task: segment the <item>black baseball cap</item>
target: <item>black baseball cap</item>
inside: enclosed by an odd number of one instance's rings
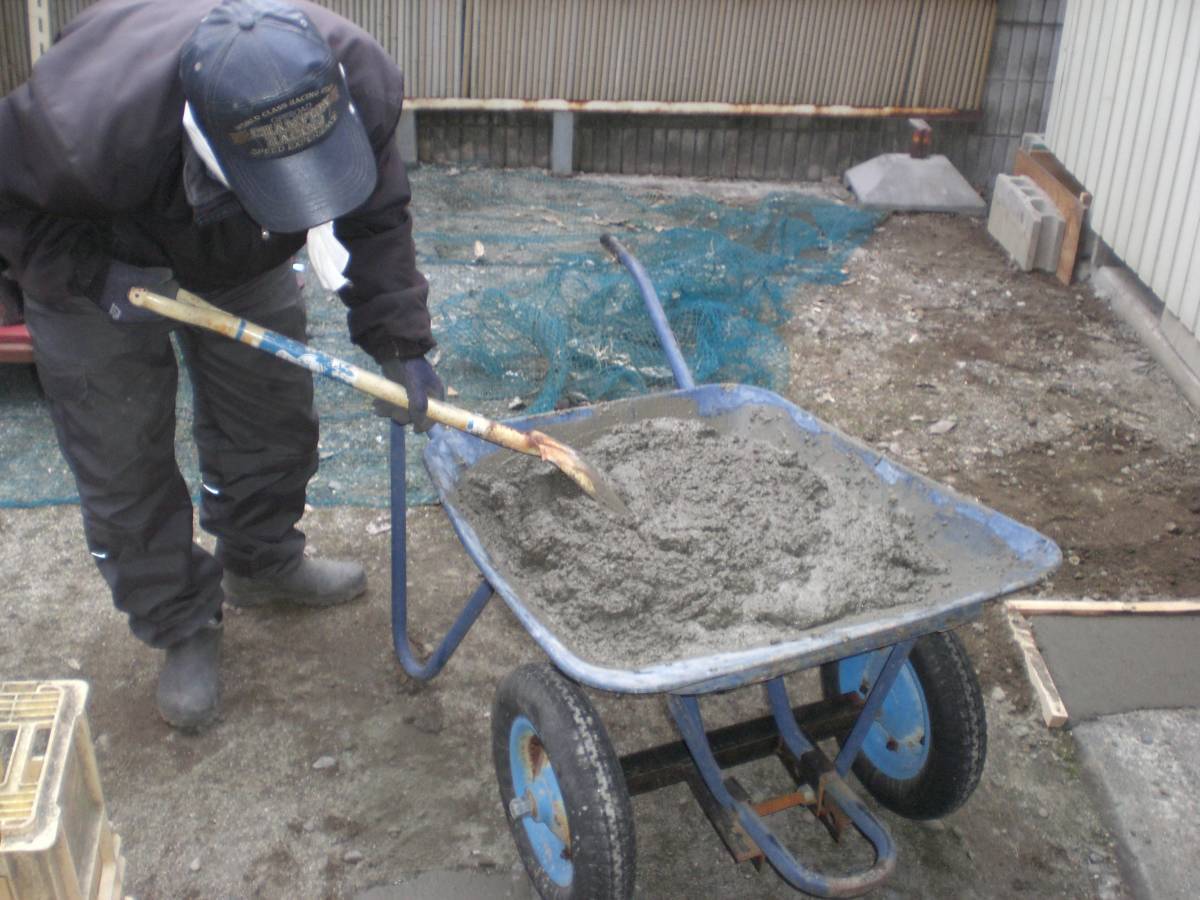
[[[375,158],[364,127],[354,107],[336,57],[327,42],[301,10],[276,0],[224,0],[202,19],[183,47],[180,70],[184,93],[232,189],[250,216],[268,230],[284,233],[300,232],[350,212],[368,199],[377,181]]]

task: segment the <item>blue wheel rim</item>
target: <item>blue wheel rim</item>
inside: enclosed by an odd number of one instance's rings
[[[563,888],[573,881],[573,865],[570,854],[566,807],[552,766],[534,726],[526,716],[518,716],[510,726],[509,757],[514,797],[532,799],[532,810],[519,819],[538,863],[552,881]]]
[[[910,661],[906,661],[873,722],[860,751],[875,769],[894,779],[907,780],[918,776],[928,760],[930,745],[930,722],[928,704],[920,681]],[[841,693],[856,693],[865,698],[883,666],[889,651],[885,649],[838,661],[838,687]]]

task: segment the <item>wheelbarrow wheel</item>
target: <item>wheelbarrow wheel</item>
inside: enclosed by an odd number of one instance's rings
[[[582,690],[547,664],[535,664],[516,669],[499,685],[492,708],[492,748],[501,797],[519,854],[541,898],[630,898],[633,894],[635,853],[632,807],[620,766],[599,716]]]
[[[927,634],[916,642],[852,766],[860,782],[881,805],[909,819],[930,819],[943,817],[963,805],[978,785],[986,757],[986,719],[982,697],[973,666],[960,640],[951,632]],[[878,672],[882,660],[871,658],[889,652],[885,649],[825,664],[820,672],[825,697],[856,692],[865,697],[871,686],[871,672]]]

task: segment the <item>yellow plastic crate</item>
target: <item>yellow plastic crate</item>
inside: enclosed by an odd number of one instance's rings
[[[83,681],[53,681],[49,682],[0,682],[0,900],[120,900],[124,870],[119,841],[107,818],[95,756],[85,712],[88,687]]]

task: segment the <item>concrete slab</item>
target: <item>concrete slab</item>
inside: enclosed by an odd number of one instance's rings
[[[1033,616],[1031,620],[1037,642],[1073,722],[1138,709],[1200,707],[1200,657],[1195,648],[1200,645],[1200,615],[1153,615],[1142,614],[1095,617],[1067,616]]]
[[[1169,310],[1164,308],[1161,314],[1160,324],[1165,338],[1190,370],[1200,376],[1200,338],[1185,327],[1177,316]]]
[[[844,180],[860,203],[869,208],[903,211],[956,213],[981,216],[987,212],[987,204],[944,155],[934,155],[924,159],[915,159],[904,153],[882,154],[846,171]]]
[[[1200,896],[1200,859],[1193,850],[1200,845],[1200,761],[1195,749],[1200,741],[1200,710],[1143,711],[1105,717],[1079,725],[1074,731],[1086,775],[1095,783],[1102,803],[1108,807],[1108,821],[1118,840],[1118,854],[1123,872],[1139,898],[1190,898]]]

